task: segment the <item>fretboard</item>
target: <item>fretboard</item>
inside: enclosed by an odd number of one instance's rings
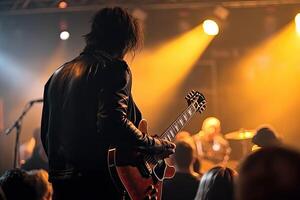
[[[160,137],[161,138],[169,141],[173,141],[173,140],[178,133],[187,123],[198,110],[197,108],[198,104],[197,102],[193,102],[184,110],[170,126]],[[201,113],[201,110],[200,111]]]

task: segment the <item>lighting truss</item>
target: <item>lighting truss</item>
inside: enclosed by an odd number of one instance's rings
[[[293,5],[300,4],[300,0],[243,0],[239,1],[235,0],[172,0],[66,0],[68,3],[68,7],[65,9],[59,9],[57,6],[60,0],[0,0],[0,15],[8,15],[31,14],[44,13],[63,12],[86,11],[96,10],[105,6],[115,5],[122,6],[129,8],[133,8],[137,7],[151,9],[168,9],[191,8],[213,7],[219,5],[228,8],[254,7],[276,5]]]

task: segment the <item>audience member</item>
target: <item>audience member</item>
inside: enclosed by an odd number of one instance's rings
[[[237,184],[237,200],[293,200],[300,199],[300,155],[297,151],[281,146],[274,146],[272,147],[268,147],[262,148],[249,155],[241,165],[239,172],[239,176]]]
[[[30,175],[30,182],[35,188],[37,192],[37,200],[51,200],[52,198],[53,191],[52,184],[48,182],[48,178],[49,178],[47,171],[40,169],[42,170],[32,170],[27,173]]]
[[[29,174],[26,173],[26,171],[19,169],[12,169],[5,171],[3,175],[0,178],[0,187],[1,187],[4,194],[4,199],[9,200],[20,200],[24,199],[29,200],[36,200],[37,193],[35,189],[30,182]]]
[[[221,166],[217,166],[215,167],[214,167],[204,174],[199,185],[197,193],[195,200],[233,200],[234,198],[234,180],[237,175],[237,172],[236,172],[230,168],[220,167]]]
[[[162,200],[179,200],[186,199],[184,200],[194,199],[196,192],[197,188],[199,184],[200,175],[194,171],[193,164],[195,160],[195,150],[190,142],[184,140],[180,140],[175,142],[176,146],[176,150],[173,157],[176,170],[175,176],[171,179],[165,180],[163,183],[163,189]]]
[[[193,165],[194,169],[194,171],[198,173],[198,174],[202,174],[201,171],[201,162],[200,157],[198,157],[196,149],[196,146],[192,136],[191,135],[188,131],[180,131],[175,137],[175,142],[181,141],[188,142],[192,147],[193,148],[195,157]],[[174,162],[172,158],[175,155],[171,155],[171,157],[170,155],[171,160],[172,165]]]

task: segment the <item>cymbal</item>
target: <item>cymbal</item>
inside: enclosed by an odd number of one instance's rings
[[[225,138],[231,140],[242,140],[249,139],[253,138],[253,137],[255,134],[255,130],[251,130],[241,129],[240,130],[232,132],[225,134]]]

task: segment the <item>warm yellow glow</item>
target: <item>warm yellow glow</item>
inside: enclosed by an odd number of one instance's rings
[[[298,13],[295,18],[295,21],[296,31],[300,36],[300,13]]]
[[[268,123],[276,125],[280,125],[278,122],[280,120],[281,126],[285,127],[285,131],[296,129],[297,124],[293,123],[290,123],[293,117],[285,118],[288,116],[292,116],[295,112],[295,108],[299,108],[299,102],[300,96],[299,92],[300,78],[299,80],[300,72],[300,58],[299,54],[300,50],[300,39],[295,31],[294,22],[291,22],[281,30],[249,52],[249,54],[242,59],[236,68],[237,70],[235,75],[238,87],[237,89],[240,93],[242,98],[248,102],[246,110],[244,110],[245,114],[239,115],[240,120],[250,122],[257,125],[261,123]],[[240,103],[240,99],[232,99],[232,101],[236,101],[236,105]],[[289,141],[292,143],[296,141]]]
[[[252,89],[255,94],[268,95],[276,95],[277,98],[272,100],[276,101],[283,97],[291,96],[291,91],[297,91],[298,85],[295,83],[299,82],[299,69],[300,58],[299,54],[300,50],[300,41],[295,33],[293,24],[291,23],[273,37],[253,50],[252,53],[242,60],[240,64],[243,70],[242,72],[244,79],[249,85],[248,89]],[[282,102],[278,101],[279,108],[282,109]],[[262,90],[263,88],[267,89],[269,87],[275,90]]]
[[[217,23],[215,21],[208,19],[209,20],[205,20],[203,23],[203,28],[205,33],[209,35],[217,35],[219,32],[219,27]]]
[[[252,136],[252,132],[250,132],[246,131],[244,135],[245,138],[251,138]]]
[[[178,91],[177,87],[189,73],[194,65],[214,37],[206,34],[204,32],[201,25],[186,33],[155,48],[147,49],[135,56],[134,60],[128,59],[131,66],[134,78],[133,79],[133,93],[136,100],[143,112],[144,116],[150,121],[150,125],[155,124],[155,120],[159,120],[160,116],[168,102],[172,100],[173,95]],[[183,97],[177,101],[185,101]]]

